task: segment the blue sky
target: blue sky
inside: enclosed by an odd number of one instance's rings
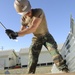
[[[63,43],[64,43],[70,30],[70,15],[71,13],[73,17],[75,20],[75,0],[35,0],[37,1],[33,0],[29,0],[31,4],[32,8],[42,8],[44,11],[46,16],[49,32],[51,33],[58,44]],[[20,20],[21,16],[18,14],[16,12],[13,5],[14,4],[14,0],[0,0],[0,21],[7,27],[5,28],[11,29],[15,31],[19,31],[21,24],[20,25]],[[33,35],[34,34],[30,34],[23,36],[25,37],[20,37],[16,38],[18,39],[18,42],[12,40],[8,38],[8,36],[6,34],[4,29],[0,26],[0,49],[1,49],[3,45],[3,50],[14,49],[16,50],[14,51],[18,51],[22,48],[26,48],[30,46]]]

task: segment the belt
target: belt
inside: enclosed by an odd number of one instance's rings
[[[39,37],[44,36],[51,33],[47,32],[47,33],[41,34],[34,34],[34,36]]]

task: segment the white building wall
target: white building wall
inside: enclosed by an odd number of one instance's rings
[[[17,64],[16,59],[17,61],[15,54],[12,52],[14,51],[10,52],[8,59],[9,65],[9,67],[15,66]],[[9,59],[10,59],[10,60],[9,61]]]
[[[4,66],[3,67],[3,68],[6,67],[10,66],[9,65],[9,62],[6,60],[8,60],[7,56],[5,57],[0,57],[0,67]],[[2,63],[3,61],[3,65]]]
[[[4,70],[4,66],[6,66],[4,64],[4,60],[2,59],[0,59],[0,70]]]
[[[6,58],[2,58],[4,59],[4,63],[5,67],[10,67],[9,62],[9,58],[8,57],[4,57]]]
[[[39,61],[38,62],[39,64],[44,63],[49,63],[53,62],[52,58],[49,52],[47,51],[43,51],[45,52],[41,52],[39,56]]]
[[[13,61],[13,56],[11,52],[8,58],[9,65],[10,67],[13,66],[14,62]]]
[[[22,54],[20,58],[21,62],[21,67],[25,65],[28,65],[28,53],[26,54]]]

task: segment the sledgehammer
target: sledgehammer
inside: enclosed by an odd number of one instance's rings
[[[0,25],[6,30],[7,29],[0,21]]]

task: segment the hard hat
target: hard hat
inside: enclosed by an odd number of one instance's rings
[[[17,12],[17,13],[21,14],[25,13],[24,14],[30,11],[31,10],[31,6],[29,1],[27,0],[15,0],[14,5],[14,7]]]

